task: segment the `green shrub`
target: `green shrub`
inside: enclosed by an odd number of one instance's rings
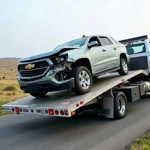
[[[150,147],[148,145],[144,144],[143,143],[142,149],[145,150],[150,150]]]
[[[17,94],[14,92],[11,94],[15,96]]]

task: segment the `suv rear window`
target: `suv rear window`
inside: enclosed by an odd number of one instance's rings
[[[127,46],[127,51],[128,55],[131,55],[141,53],[145,53],[146,52],[146,48],[144,43],[138,43],[140,44],[136,44]]]

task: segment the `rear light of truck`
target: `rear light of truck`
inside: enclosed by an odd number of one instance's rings
[[[71,113],[72,116],[76,115],[76,112],[74,111],[72,112]]]
[[[67,115],[68,115],[68,110],[64,110],[64,114]]]
[[[49,111],[48,109],[49,115],[54,115],[54,110],[53,109],[49,109]]]
[[[63,116],[66,115],[67,117],[68,113],[68,110],[59,110],[61,111],[57,110],[50,109],[49,110],[48,109],[49,115],[59,115],[59,114]]]
[[[79,107],[79,104],[77,102],[76,107]]]
[[[81,101],[75,105],[77,106],[75,107],[78,107],[83,104],[83,101]]]
[[[83,101],[80,101],[80,105],[84,104],[83,103]]]
[[[59,115],[59,111],[57,110],[55,110],[55,114],[58,115]]]
[[[60,114],[63,115],[65,114],[63,110],[60,110]]]
[[[20,113],[20,111],[19,107],[16,107],[15,109],[16,113]]]

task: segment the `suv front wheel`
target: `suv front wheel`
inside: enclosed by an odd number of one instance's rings
[[[77,94],[83,94],[87,93],[91,90],[92,84],[92,76],[90,72],[86,67],[81,66],[79,67],[73,68],[72,75],[74,77],[75,83],[75,87],[74,89]]]

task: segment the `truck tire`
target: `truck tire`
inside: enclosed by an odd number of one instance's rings
[[[123,75],[127,75],[129,71],[127,60],[123,58],[121,58],[120,61],[120,70],[117,72],[122,76]]]
[[[127,100],[126,95],[122,92],[115,92],[113,93],[114,97],[114,118],[117,119],[121,119],[125,117],[127,113]]]
[[[75,86],[73,90],[75,91],[75,93],[79,94],[83,94],[87,93],[91,90],[92,84],[92,76],[90,72],[86,67],[81,66],[79,67],[73,68],[72,72],[72,76],[74,77]]]
[[[41,92],[37,93],[30,93],[30,95],[37,98],[41,98],[45,96],[46,96],[47,92]]]

